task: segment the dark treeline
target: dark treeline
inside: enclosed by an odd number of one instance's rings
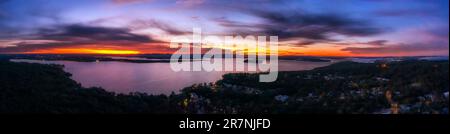
[[[69,78],[70,74],[63,71],[62,66],[58,65],[47,65],[24,63],[16,63],[5,61],[0,61],[0,112],[7,113],[177,113],[178,111],[174,103],[169,101],[168,96],[161,95],[155,96],[138,93],[134,93],[129,95],[117,94],[106,91],[100,88],[83,88],[76,82]]]

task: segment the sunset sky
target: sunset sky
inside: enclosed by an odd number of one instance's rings
[[[280,41],[280,53],[287,55],[325,56],[412,56],[449,55],[449,5],[448,0],[0,0],[0,53],[77,53],[86,54],[90,53],[107,54],[170,54],[175,50],[168,47],[171,37],[186,35],[192,35],[192,28],[201,28],[204,35],[257,35],[278,36]]]

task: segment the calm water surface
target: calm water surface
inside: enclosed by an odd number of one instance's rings
[[[48,64],[61,64],[65,66],[64,70],[72,74],[72,79],[80,83],[84,87],[101,87],[109,91],[119,93],[142,92],[152,94],[170,94],[172,91],[176,93],[183,88],[199,83],[214,82],[221,79],[223,74],[229,73],[231,72],[219,71],[210,72],[202,71],[195,72],[187,71],[174,72],[170,67],[170,63],[138,63],[116,62],[112,61],[104,62],[85,62],[63,61],[48,61],[34,60],[14,59],[10,61],[19,62],[37,63]],[[335,62],[311,62],[287,60],[279,60],[279,71],[286,71],[308,70],[329,65]],[[255,64],[249,64],[249,66],[255,66]]]

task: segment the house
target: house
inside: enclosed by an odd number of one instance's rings
[[[287,100],[288,98],[289,100],[289,96],[285,95],[277,95],[276,97],[275,95],[275,100],[282,102],[286,102]]]

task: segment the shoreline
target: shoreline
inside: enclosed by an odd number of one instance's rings
[[[84,83],[84,84],[82,84],[84,88],[99,87],[104,88],[105,90],[117,93],[121,93],[126,94],[137,92],[142,93],[152,94],[155,95],[159,95],[158,93],[154,93],[148,92],[153,90],[160,91],[167,91],[176,90],[176,92],[180,92],[182,89],[196,84],[211,83],[215,83],[218,81],[222,80],[224,75],[233,74],[256,74],[265,73],[263,72],[257,72],[259,71],[253,72],[249,72],[245,71],[241,72],[218,71],[213,71],[208,73],[217,73],[221,74],[219,79],[212,81],[208,81],[193,83],[184,86],[176,89],[169,89],[143,88],[126,90],[122,90],[122,88],[118,89],[114,88],[115,89],[112,89],[102,86],[101,87],[102,83],[98,84],[94,84],[100,86],[86,86],[85,83],[84,82],[79,80],[79,78],[77,79],[71,78],[80,83]],[[70,64],[87,63],[94,63],[98,64],[95,62],[82,62],[67,60],[51,60],[45,61],[47,60],[25,59],[9,59],[10,62],[21,63],[33,63],[47,65],[51,65],[53,64],[60,65],[64,66],[64,71],[65,71],[72,74],[72,76],[77,75],[76,72],[73,75],[74,71],[67,70],[66,62]],[[294,60],[279,60],[281,61],[290,62],[288,63],[309,64],[325,64],[323,65],[319,65],[317,66],[319,67],[323,67],[338,63],[343,61],[325,62],[321,63],[315,62],[302,61]],[[290,69],[282,70],[277,71],[279,72],[287,72],[306,71],[311,70],[317,67],[314,67],[314,68],[294,70]],[[132,62],[110,61],[101,61],[97,63],[106,63],[110,62],[113,64],[117,64],[128,63],[132,66]],[[135,65],[145,65],[145,63],[142,64],[138,63]],[[162,94],[168,95],[171,93],[163,93]],[[92,85],[92,83],[88,83],[88,85]],[[69,63],[72,62],[74,63]]]

